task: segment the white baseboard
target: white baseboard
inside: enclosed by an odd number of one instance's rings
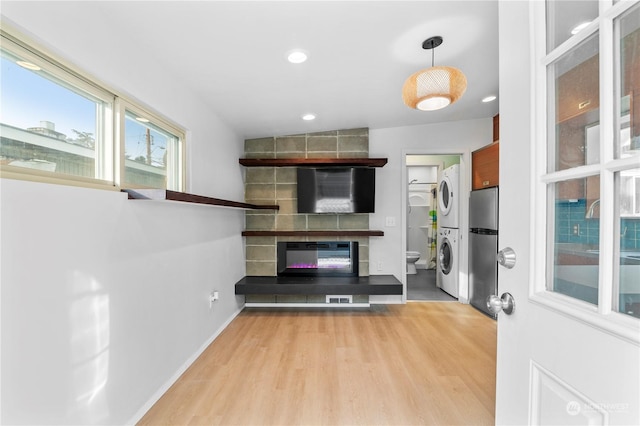
[[[209,339],[202,344],[200,348],[181,365],[178,369],[151,397],[138,411],[126,425],[136,425],[151,408],[167,391],[191,365],[236,317],[244,308],[242,305],[231,317],[220,326]]]
[[[252,307],[280,308],[292,307],[301,308],[336,308],[334,309],[363,308],[370,307],[370,303],[245,303],[245,307],[249,308]]]

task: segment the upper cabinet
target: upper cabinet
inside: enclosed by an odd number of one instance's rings
[[[499,114],[496,114],[493,118],[493,142],[498,142],[499,140]]]
[[[497,186],[499,185],[499,115],[495,115],[493,122],[493,143],[473,152],[472,155],[472,189],[474,190]]]
[[[474,190],[497,186],[499,185],[499,143],[495,142],[472,153],[472,189]]]
[[[558,77],[557,82],[557,97],[558,101],[557,122],[561,123],[598,108],[599,106],[599,59],[597,54],[576,66]]]

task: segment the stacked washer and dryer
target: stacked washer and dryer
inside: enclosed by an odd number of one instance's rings
[[[436,285],[453,297],[459,298],[459,243],[460,239],[459,228],[459,210],[460,198],[459,194],[460,178],[460,165],[456,164],[444,170],[441,175],[438,186],[437,246],[438,248],[436,280]]]

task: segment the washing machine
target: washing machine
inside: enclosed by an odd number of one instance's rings
[[[452,296],[458,298],[459,296],[459,230],[455,228],[451,228],[439,227],[437,233],[437,246],[438,248],[436,280],[436,285],[443,290]]]
[[[460,164],[456,164],[442,171],[438,186],[438,226],[450,228],[459,228],[459,208],[460,198],[459,194],[460,168]]]

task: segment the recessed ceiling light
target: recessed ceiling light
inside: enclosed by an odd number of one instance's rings
[[[571,30],[571,34],[574,35],[578,33],[585,28],[592,22],[590,21],[586,21],[588,22],[583,22],[576,26]]]
[[[490,95],[482,99],[482,102],[485,103],[491,102],[498,98],[494,95]]]
[[[314,114],[310,113],[303,115],[302,118],[303,120],[308,121],[314,120],[317,117]]]
[[[308,58],[308,54],[305,51],[298,49],[288,52],[287,57],[288,61],[294,64],[297,64],[305,62]]]
[[[148,123],[151,121],[147,119],[142,117],[136,117],[135,119],[140,122],[144,123]]]
[[[21,61],[16,61],[16,64],[26,69],[37,71],[41,70],[41,68],[37,65],[30,62],[19,60]]]

